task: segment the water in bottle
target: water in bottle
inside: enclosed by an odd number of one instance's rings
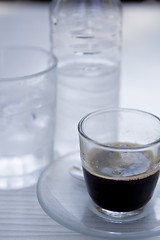
[[[79,120],[86,114],[103,107],[114,108],[118,107],[119,99],[120,58],[121,34],[121,6],[119,0],[53,0],[51,7],[51,13],[50,17],[51,23],[51,45],[53,53],[58,57],[58,80],[57,103],[57,118],[56,125],[55,148],[55,156],[58,157],[67,155],[78,150],[79,148],[77,126]]]

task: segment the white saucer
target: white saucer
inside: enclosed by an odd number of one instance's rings
[[[57,160],[48,168],[43,172],[39,180],[37,187],[37,194],[39,202],[44,211],[54,220],[68,228],[74,231],[92,236],[99,237],[107,239],[145,239],[148,237],[156,236],[160,235],[160,183],[158,183],[154,196],[153,200],[147,205],[142,215],[138,218],[128,222],[116,223],[109,221],[104,217],[100,216],[96,211],[88,194],[85,186],[85,182],[77,179],[70,175],[70,170],[75,163],[77,154],[76,153]]]

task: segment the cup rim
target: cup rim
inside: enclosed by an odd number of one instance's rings
[[[13,50],[27,50],[27,49],[31,51],[31,50],[37,52],[41,52],[45,54],[47,57],[47,54],[50,58],[51,56],[52,62],[49,67],[47,67],[43,70],[37,71],[36,73],[25,75],[20,76],[16,77],[0,77],[0,82],[7,81],[16,81],[30,79],[44,74],[51,71],[57,66],[57,63],[58,61],[55,55],[51,54],[53,53],[43,48],[35,46],[21,45],[11,45],[9,46],[2,46],[0,47],[0,51],[5,51],[10,49]]]
[[[114,108],[112,109],[108,108],[104,108],[90,113],[86,115],[79,121],[78,126],[78,131],[80,135],[81,136],[91,142],[99,146],[109,150],[118,151],[135,151],[145,149],[150,147],[156,144],[160,143],[160,138],[159,138],[156,140],[147,144],[144,144],[136,146],[124,146],[114,145],[104,144],[97,141],[87,135],[83,130],[83,125],[85,121],[89,118],[103,113],[112,112],[128,112],[144,114],[154,118],[155,119],[157,119],[160,123],[160,118],[157,116],[153,114],[146,111],[136,109],[126,108]]]

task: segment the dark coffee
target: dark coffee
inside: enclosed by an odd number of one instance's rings
[[[110,211],[123,212],[133,211],[142,207],[150,200],[153,194],[159,175],[159,170],[154,170],[154,160],[153,155],[151,151],[139,152],[134,152],[130,153],[126,152],[121,153],[115,152],[109,151],[111,152],[93,149],[88,156],[87,163],[88,161],[88,166],[83,166],[83,170],[89,194],[95,203],[99,206]]]

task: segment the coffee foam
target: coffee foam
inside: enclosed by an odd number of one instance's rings
[[[87,161],[88,162],[88,166],[84,166],[84,168],[92,174],[96,176],[98,176],[102,178],[116,180],[134,180],[148,177],[148,176],[153,174],[157,171],[158,171],[157,167],[155,170],[154,157],[152,151],[148,150],[149,151],[125,152],[120,152],[101,150],[95,148],[90,151]],[[126,144],[122,143],[116,143],[116,145],[121,146],[126,146]],[[139,145],[131,144],[127,143],[127,146],[137,146]]]

